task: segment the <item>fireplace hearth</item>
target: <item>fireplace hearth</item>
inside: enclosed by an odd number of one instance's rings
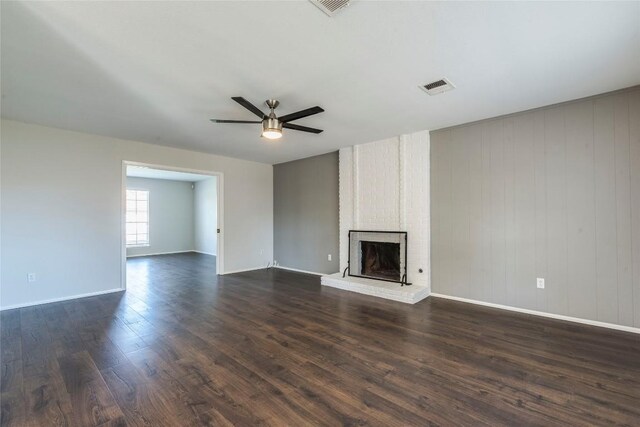
[[[399,231],[379,231],[349,230],[349,250],[348,265],[343,274],[343,278],[347,274],[354,277],[360,277],[398,283],[402,286],[411,284],[407,282],[407,233]]]

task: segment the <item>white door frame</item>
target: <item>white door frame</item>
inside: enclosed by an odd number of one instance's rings
[[[127,176],[126,174],[127,166],[141,166],[153,169],[190,173],[216,177],[217,197],[217,227],[220,231],[217,235],[216,262],[216,274],[220,275],[224,274],[224,187],[224,174],[220,172],[193,169],[131,161],[123,160],[122,165],[121,200],[121,288],[126,291],[126,263],[127,259],[126,248],[126,184]]]

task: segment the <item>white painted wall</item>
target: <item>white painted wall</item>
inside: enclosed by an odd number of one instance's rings
[[[264,267],[273,257],[273,169],[270,165],[190,151],[57,129],[2,119],[0,145],[1,155],[1,240],[0,306],[4,308],[118,289],[121,285],[122,250],[121,239],[123,160],[182,168],[223,173],[224,225],[222,229],[224,250],[224,272]],[[29,271],[37,274],[37,282],[26,283]]]
[[[217,178],[213,177],[208,179],[196,182],[194,192],[194,221],[195,225],[194,232],[194,243],[196,251],[212,255],[216,255],[217,251],[217,232],[216,234],[218,220],[217,215]]]
[[[430,208],[429,185],[429,159],[430,141],[428,130],[379,141],[341,149],[339,153],[340,253],[340,271],[347,267],[348,253],[348,233],[349,229],[372,230],[407,231],[408,239],[407,251],[408,281],[423,286],[430,287]]]
[[[194,235],[195,231],[194,222],[195,200],[192,182],[157,179],[127,177],[127,189],[148,190],[150,195],[149,204],[149,219],[150,229],[149,246],[127,248],[127,256],[135,256],[190,251],[194,250]]]

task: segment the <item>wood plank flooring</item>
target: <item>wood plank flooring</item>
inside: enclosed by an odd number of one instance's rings
[[[1,425],[141,426],[262,425],[417,425],[510,425],[640,425],[640,335],[568,323],[432,298],[412,306],[319,286],[319,277],[278,270],[266,270],[216,277],[214,258],[194,253],[129,259],[127,292],[1,312]]]

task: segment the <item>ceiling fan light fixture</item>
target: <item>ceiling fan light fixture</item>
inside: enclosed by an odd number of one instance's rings
[[[274,140],[278,139],[282,137],[282,123],[276,118],[272,117],[268,117],[262,122],[263,127],[262,136],[267,139]]]
[[[270,140],[274,140],[278,139],[282,137],[282,133],[280,130],[274,129],[271,129],[263,131],[262,136],[263,137]]]

